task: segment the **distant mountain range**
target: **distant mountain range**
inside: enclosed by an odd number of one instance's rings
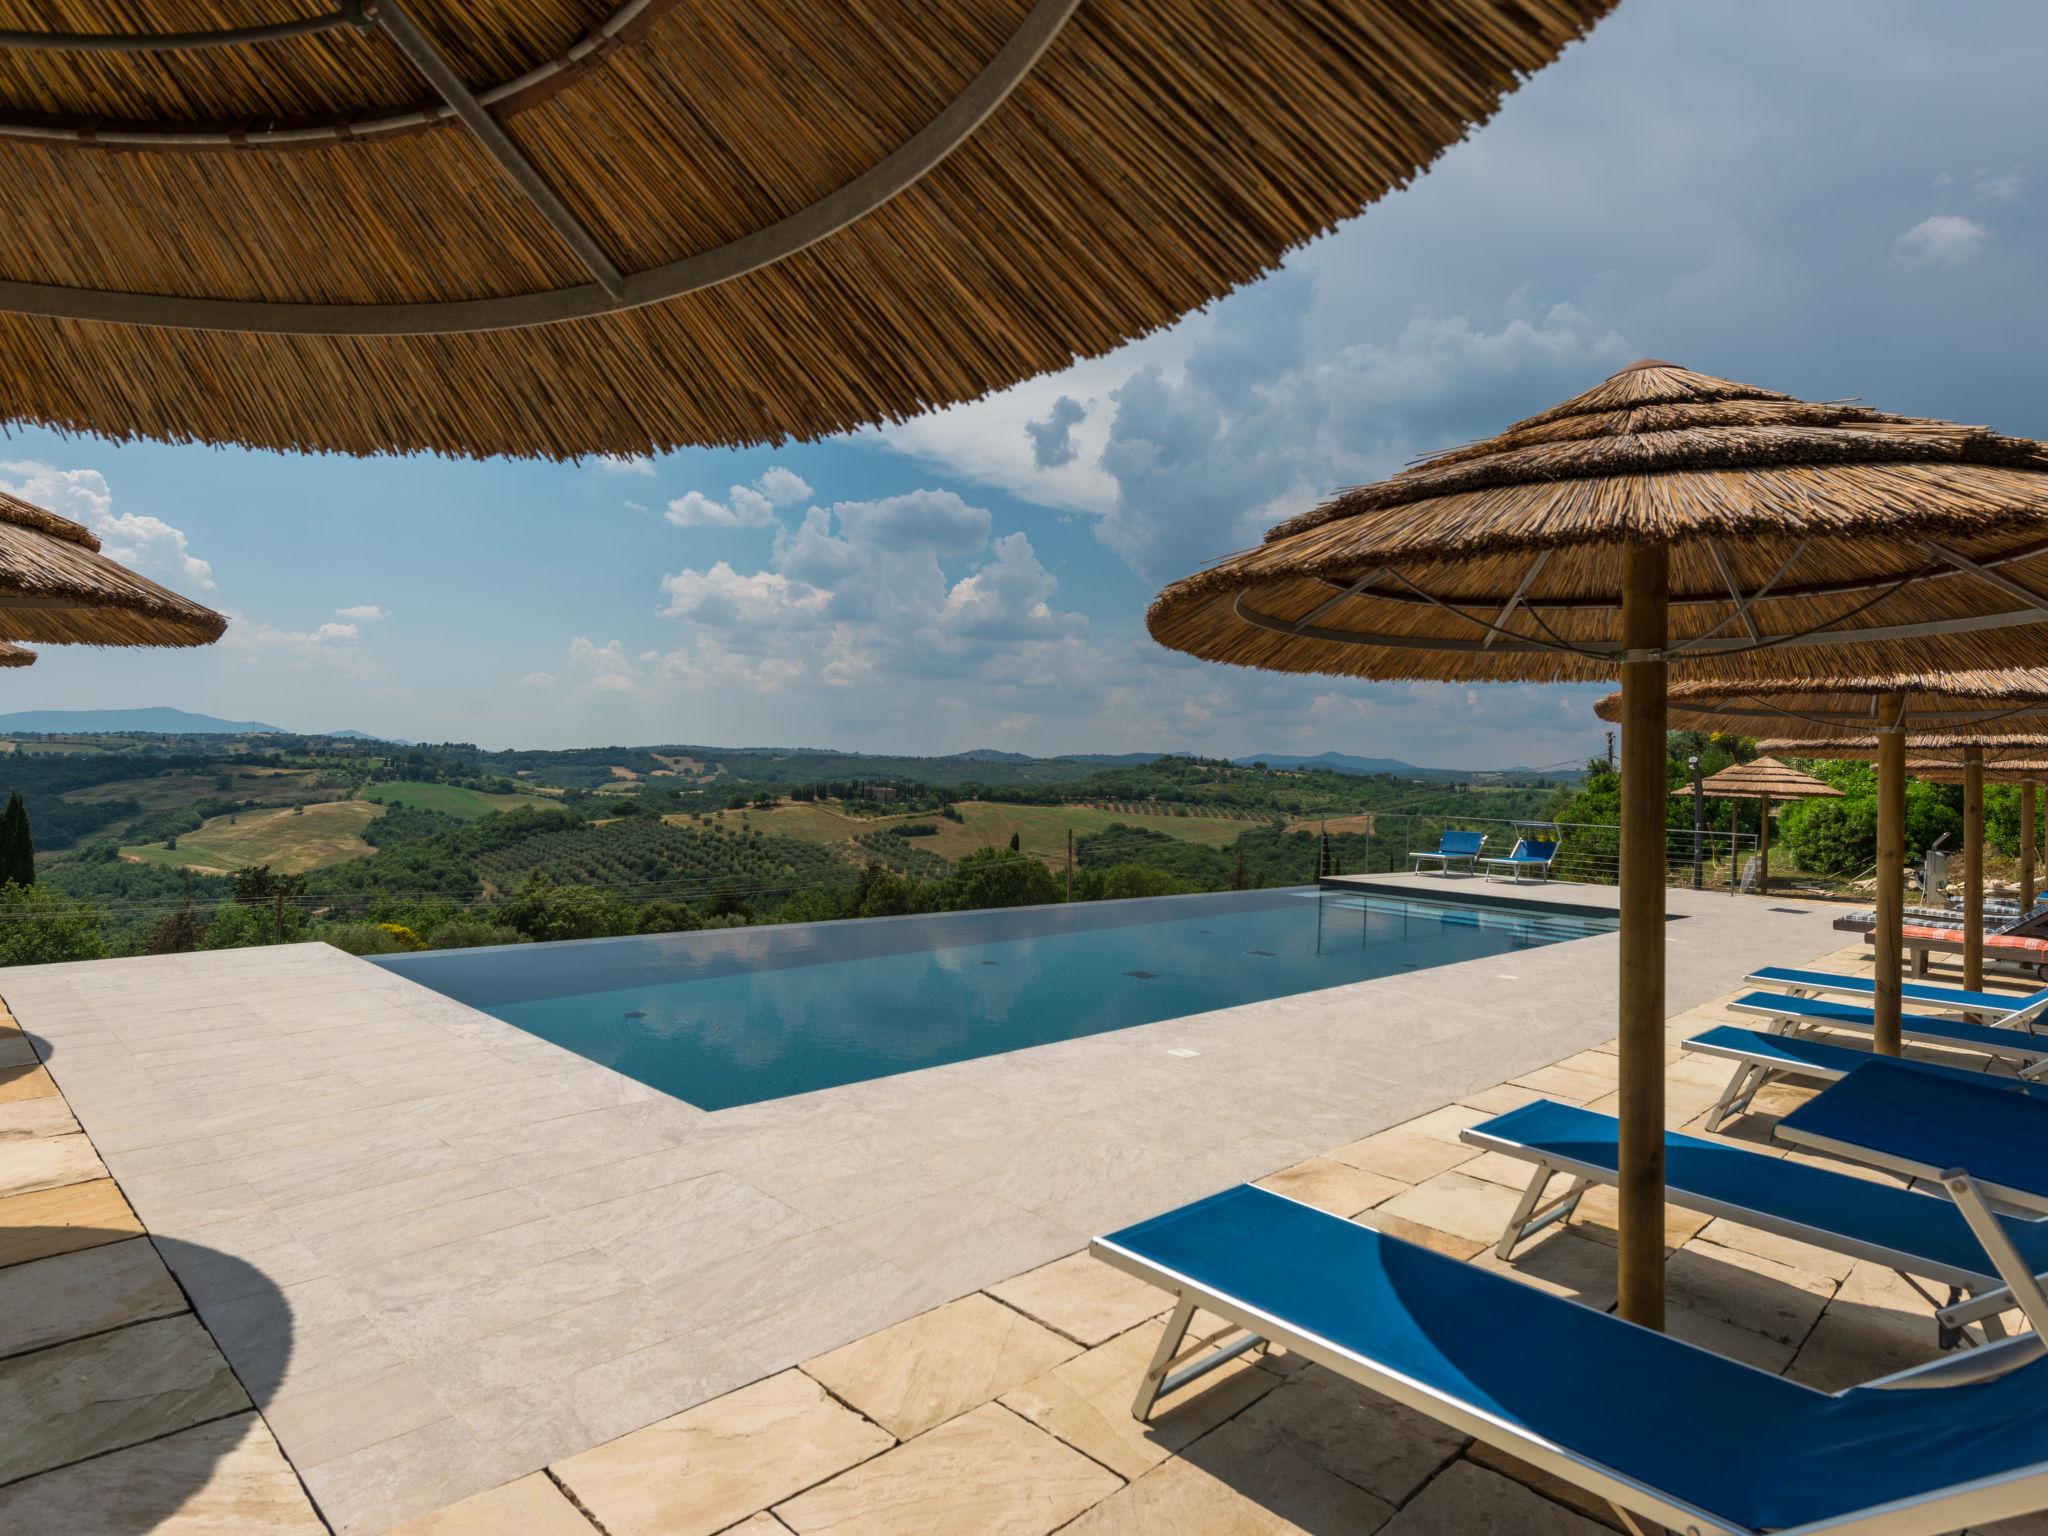
[[[1417,766],[1398,759],[1362,757],[1336,752],[1325,752],[1311,756],[1284,753],[1247,755],[1232,760],[1239,765],[1263,763],[1272,768],[1295,768],[1320,769],[1358,775],[1388,775],[1405,778],[1450,781],[1466,781],[1478,776],[1517,776],[1538,772],[1525,767],[1513,767],[1494,770],[1431,768]],[[1555,770],[1543,770],[1544,777],[1561,778],[1577,776]]]
[[[208,735],[317,734],[339,739],[374,741],[392,741],[353,729],[300,733],[260,721],[238,721],[161,706],[134,709],[22,711],[0,715],[0,733],[36,734],[118,733],[123,732]]]

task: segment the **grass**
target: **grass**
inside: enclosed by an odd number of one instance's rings
[[[356,799],[308,805],[300,815],[289,809],[251,811],[211,819],[193,832],[180,835],[175,850],[155,844],[123,848],[122,856],[135,861],[224,873],[262,863],[281,873],[296,873],[361,857],[373,851],[359,836],[361,829],[383,813],[383,807]]]
[[[62,798],[71,803],[91,804],[111,800],[134,799],[150,813],[216,799],[297,799],[338,792],[318,787],[318,772],[304,769],[240,768],[229,771],[230,788],[218,787],[223,770],[215,768],[197,772],[178,772],[118,780],[69,791]]]
[[[363,799],[385,805],[401,802],[410,807],[442,813],[467,821],[493,813],[525,806],[549,807],[559,804],[553,798],[537,793],[487,793],[451,785],[414,781],[393,781],[373,784],[362,790]]]
[[[1023,850],[1055,863],[1064,863],[1068,830],[1078,839],[1119,823],[1210,846],[1227,847],[1257,821],[1214,816],[1132,813],[1089,806],[1040,806],[968,801],[956,805],[963,819],[958,823],[930,811],[874,818],[847,815],[826,802],[783,802],[771,809],[718,812],[715,818],[731,828],[745,815],[748,825],[765,833],[828,843],[850,843],[858,833],[909,823],[934,823],[935,835],[911,839],[912,845],[953,861],[981,847],[1007,847],[1014,833]]]

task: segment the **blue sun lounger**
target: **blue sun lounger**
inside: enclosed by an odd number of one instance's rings
[[[1470,871],[1482,851],[1488,835],[1476,832],[1447,830],[1442,833],[1437,849],[1410,853],[1411,869],[1419,874],[1423,861],[1434,860],[1438,862],[1441,873],[1447,875],[1452,861],[1463,861]]]
[[[1555,839],[1533,839],[1520,837],[1508,855],[1483,857],[1479,860],[1489,879],[1504,873],[1510,875],[1516,883],[1520,883],[1525,873],[1532,874],[1545,884],[1561,843]]]
[[[1636,1517],[1702,1536],[1934,1536],[2048,1506],[2048,1361],[2036,1334],[2007,1340],[1830,1395],[1252,1186],[1240,1186],[1094,1241],[1095,1256],[1174,1295],[1176,1302],[1133,1409],[1144,1420],[1159,1396],[1268,1341],[1610,1502],[1632,1532],[1646,1529]],[[1175,1358],[1198,1306],[1239,1326],[1245,1335],[1175,1370]]]
[[[1715,1026],[1680,1043],[1686,1051],[1735,1061],[1735,1073],[1706,1118],[1706,1130],[1717,1131],[1728,1116],[1746,1109],[1757,1091],[1768,1082],[1782,1076],[1831,1082],[1843,1078],[1873,1058],[1869,1049],[1836,1044],[1803,1036],[1755,1031],[1732,1026]],[[1928,1062],[1908,1061],[1903,1064],[1915,1072],[1945,1074],[1969,1081],[1985,1074]],[[2048,1099],[2048,1085],[2022,1084],[2031,1092]],[[1999,1082],[2021,1083],[2020,1079],[1996,1078]]]
[[[1923,1011],[1962,1013],[1983,1022],[1998,1022],[2010,1027],[2031,1027],[2048,1015],[2048,987],[2029,994],[1984,992],[1927,983],[1905,982],[1901,988],[1903,999]],[[1875,993],[1873,978],[1800,968],[1770,966],[1759,969],[1746,977],[1746,983],[1798,996],[1838,995],[1868,1002]]]
[[[1974,1051],[2011,1062],[2026,1075],[2048,1067],[2048,1035],[2037,1035],[2029,1031],[1919,1013],[1903,1013],[1900,1020],[1903,1038]],[[1727,1004],[1731,1012],[1770,1020],[1772,1032],[1783,1033],[1802,1028],[1824,1027],[1847,1031],[1872,1031],[1875,1011],[1869,1006],[1829,998],[1797,997],[1771,992],[1751,992]]]
[[[1909,1179],[1924,1180],[1947,1195],[1967,1220],[2010,1289],[2007,1297],[1989,1295],[1944,1315],[1950,1319],[1992,1306],[2018,1306],[2034,1326],[2037,1337],[2048,1335],[2048,1296],[2041,1288],[2039,1255],[2015,1241],[1997,1205],[2048,1214],[2048,1092],[2037,1086],[2001,1078],[1944,1073],[1932,1077],[1908,1063],[1888,1058],[1872,1058],[1780,1121],[1776,1134],[1788,1142],[1850,1157]]]
[[[2003,1286],[1999,1271],[1963,1216],[1949,1202],[1914,1191],[1670,1131],[1665,1138],[1668,1203],[1893,1269],[1913,1285],[1937,1312]],[[1530,1182],[1494,1251],[1505,1261],[1524,1239],[1571,1215],[1588,1187],[1618,1184],[1618,1120],[1581,1107],[1540,1100],[1460,1132],[1465,1143],[1534,1164]],[[2035,1269],[2048,1270],[2048,1219],[1998,1218],[2012,1245]],[[1938,1337],[1944,1348],[1964,1341],[1959,1330],[1944,1325]],[[1988,1337],[2003,1335],[1996,1315],[1983,1318]],[[1570,1180],[1561,1195],[1544,1199],[1557,1177]],[[1949,1289],[1945,1299],[1919,1285],[1923,1279]]]

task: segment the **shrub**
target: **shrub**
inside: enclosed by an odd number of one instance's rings
[[[591,886],[569,885],[557,886],[541,871],[530,876],[517,895],[501,911],[497,920],[538,943],[626,934],[634,931],[635,912],[618,896]]]
[[[685,904],[669,900],[653,900],[641,906],[635,925],[635,931],[641,934],[689,931],[699,927],[699,921]]]
[[[221,908],[208,926],[199,944],[200,949],[211,950],[268,945],[276,942],[275,917],[272,909],[236,904]],[[289,921],[294,914],[288,911],[286,938],[295,938],[297,925]]]
[[[393,931],[397,926],[364,922],[327,922],[314,925],[309,931],[310,937],[348,953],[360,956],[409,952],[420,947],[416,941],[408,943]]]
[[[779,921],[787,923],[810,922],[842,919],[854,915],[849,890],[833,887],[812,887],[795,892],[783,904],[777,915]]]
[[[198,949],[208,924],[188,899],[181,907],[159,919],[148,931],[139,947],[142,953],[156,955],[189,952]]]
[[[469,948],[528,942],[524,936],[503,925],[466,916],[448,919],[427,934],[427,946],[431,949]]]

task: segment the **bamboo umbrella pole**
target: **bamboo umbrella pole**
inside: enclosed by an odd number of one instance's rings
[[[2023,915],[2033,908],[2035,893],[2036,798],[2038,787],[2036,780],[2029,778],[2023,780],[2020,787],[2019,832],[2020,845],[2019,864],[2019,910]]]
[[[1669,556],[1664,545],[1630,545],[1625,549],[1621,607],[1623,704],[1621,780],[1620,913],[1618,1284],[1621,1317],[1660,1330],[1664,1321],[1664,1012],[1665,932],[1666,719]]]
[[[1983,806],[1983,747],[1972,744],[1964,748],[1964,856],[1965,878],[1964,905],[1964,988],[1981,991],[1983,980],[1984,827]]]
[[[1877,889],[1873,1035],[1876,1052],[1896,1056],[1901,1054],[1901,954],[1902,950],[1905,732],[1901,723],[1908,700],[1902,695],[1887,703],[1891,723],[1879,729],[1878,759]]]

